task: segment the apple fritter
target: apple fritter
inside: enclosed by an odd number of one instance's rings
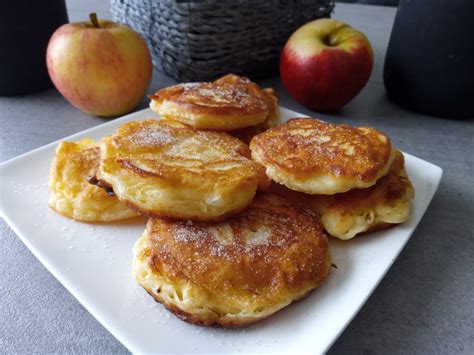
[[[95,174],[99,167],[100,152],[97,143],[90,139],[83,139],[78,142],[61,142],[57,148],[50,172],[49,185],[50,189],[49,206],[60,214],[77,220],[89,222],[104,222],[121,220],[136,217],[138,213],[130,209],[115,197],[109,195],[101,188],[91,185],[87,181],[88,177]]]
[[[315,288],[322,284],[329,274],[331,263],[328,241],[318,217],[308,210],[301,208],[275,195],[262,193],[257,195],[249,208],[240,214],[220,223],[199,223],[188,221],[173,221],[155,218],[150,219],[145,232],[135,245],[134,250],[133,273],[136,280],[152,296],[180,318],[191,323],[209,326],[239,327],[250,324],[267,317],[294,301],[302,298]]]
[[[250,203],[254,196],[258,185],[263,188],[269,183],[263,167],[250,159],[250,151],[243,142],[223,132],[198,130],[175,121],[155,120],[131,121],[123,125],[111,136],[104,138],[101,145],[101,161],[99,174],[100,178],[110,185],[119,199],[143,214],[152,216],[198,220],[203,221],[218,220],[241,211]]]
[[[356,188],[366,188],[375,184],[378,179],[386,174],[394,158],[394,153],[389,137],[374,128],[366,127],[357,128],[340,124],[329,124],[313,118],[294,118],[284,124],[276,126],[254,137],[250,144],[253,159],[265,166],[267,175],[273,180],[294,190],[311,194],[331,194],[343,192]]]
[[[321,216],[323,226],[331,236],[344,240],[350,239],[361,233],[387,228],[405,222],[409,217],[411,209],[411,201],[414,196],[414,189],[407,175],[404,165],[404,158],[402,152],[396,151],[394,160],[387,174],[378,180],[374,186],[364,189],[356,189],[343,193],[332,195],[311,195],[290,190],[281,185],[273,184],[271,190],[292,201],[301,204]]]
[[[161,89],[151,96],[150,108],[164,117],[178,121],[196,128],[228,131],[257,125],[265,121],[272,107],[272,98],[265,92],[247,78],[229,74],[213,82],[191,83],[184,83]]]

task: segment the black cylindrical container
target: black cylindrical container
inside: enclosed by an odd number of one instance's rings
[[[52,86],[47,72],[45,56],[48,42],[50,37],[57,28],[68,21],[67,11],[64,0],[50,0],[46,1],[30,0],[21,0],[5,1],[1,0],[0,5],[0,95],[5,96],[22,94],[36,91]]]
[[[474,0],[400,0],[385,60],[384,75],[384,83],[390,97],[399,104],[423,113],[435,116],[451,118],[474,118]]]

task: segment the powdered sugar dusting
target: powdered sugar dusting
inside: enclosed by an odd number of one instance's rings
[[[187,243],[182,248],[184,255],[196,255],[190,257],[190,263],[204,272],[216,262],[216,258],[224,262],[230,262],[237,266],[242,262],[246,263],[252,260],[260,260],[266,263],[272,263],[286,250],[301,243],[310,245],[314,244],[322,233],[322,227],[313,213],[308,210],[300,208],[296,205],[292,205],[271,195],[260,195],[251,207],[242,213],[225,221],[216,223],[207,223],[188,221],[172,222],[168,225],[169,233],[173,238],[175,243]],[[285,205],[289,209],[281,209]]]
[[[224,258],[228,260],[236,260],[241,255],[264,257],[266,261],[271,261],[271,257],[265,258],[270,249],[283,247],[292,241],[288,240],[288,236],[293,234],[285,227],[281,230],[275,230],[271,228],[273,216],[263,216],[259,213],[259,221],[255,229],[251,226],[256,224],[254,217],[248,215],[237,220],[212,224],[205,224],[188,221],[177,222],[173,229],[174,240],[179,243],[190,243],[199,253],[208,253],[213,256]],[[253,214],[249,210],[247,213]]]
[[[175,231],[174,239],[178,242],[184,243],[199,242],[208,235],[205,231],[200,229],[195,226],[193,222],[188,220],[184,222],[178,222],[178,227]]]
[[[180,84],[184,91],[179,95],[183,95],[184,99],[191,102],[209,107],[218,107],[223,105],[232,107],[250,109],[248,108],[268,109],[267,105],[258,94],[254,93],[246,86],[250,84],[241,82],[243,83],[196,83]]]
[[[172,143],[176,140],[172,133],[168,128],[161,126],[154,125],[150,125],[139,129],[131,135],[129,137],[133,144],[138,145],[167,145]]]
[[[183,83],[178,85],[185,89],[185,91],[194,88],[196,88],[202,85],[202,83],[198,82],[191,82],[187,83]]]
[[[270,241],[271,231],[265,226],[260,226],[256,231],[248,230],[245,231],[245,237],[247,245],[253,246],[256,245],[266,245],[270,243]]]
[[[208,230],[211,235],[222,245],[228,245],[232,243],[233,241],[233,232],[231,226],[227,223],[224,222],[213,226],[208,227]]]

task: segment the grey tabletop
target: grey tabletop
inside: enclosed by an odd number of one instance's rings
[[[473,187],[473,143],[474,129],[471,121],[450,120],[425,116],[398,107],[387,98],[382,80],[383,61],[395,13],[395,8],[338,4],[333,17],[345,21],[366,33],[373,46],[375,54],[375,66],[370,81],[358,96],[338,113],[322,114],[308,111],[290,98],[277,77],[261,81],[261,85],[274,87],[280,93],[282,106],[333,122],[344,122],[355,125],[372,125],[388,133],[396,145],[404,151],[441,166],[444,170],[444,175],[439,189],[420,224],[409,242],[384,279],[358,314],[331,348],[330,353],[474,353],[474,290]],[[0,352],[30,353],[65,352],[93,353],[128,352],[125,348],[99,323],[74,298],[42,265],[22,243],[4,221],[0,219]],[[20,97],[0,98],[0,161],[4,161],[60,138],[104,122],[105,120],[87,115],[77,110],[65,101],[56,90],[50,90]],[[67,3],[71,21],[84,20],[92,9],[102,17],[111,17],[107,1],[71,1]],[[176,81],[155,71],[149,93]],[[147,106],[147,101],[143,100],[138,110]]]

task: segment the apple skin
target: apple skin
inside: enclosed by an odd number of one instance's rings
[[[149,86],[153,70],[151,57],[145,41],[134,31],[129,27],[106,20],[99,20],[100,28],[96,28],[91,22],[85,22],[66,24],[57,29],[49,41],[46,56],[47,68],[52,81],[58,90],[72,105],[89,114],[104,117],[115,116],[127,113],[137,106]]]
[[[324,111],[336,110],[345,105],[355,97],[368,81],[373,67],[373,54],[371,45],[365,35],[342,22],[331,19],[318,19],[304,25],[294,32],[285,45],[280,58],[280,74],[282,82],[292,97],[301,104],[309,108]]]

